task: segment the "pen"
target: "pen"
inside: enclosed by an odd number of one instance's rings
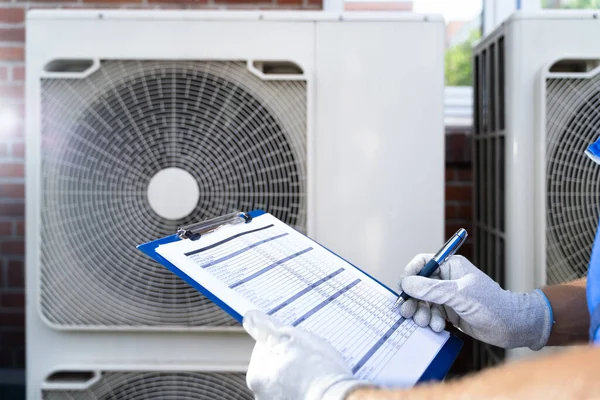
[[[429,277],[438,269],[440,265],[457,252],[460,247],[466,240],[468,235],[465,229],[461,228],[456,232],[434,256],[421,270],[417,275],[420,276]],[[402,291],[393,307],[396,308],[403,304],[411,296]]]

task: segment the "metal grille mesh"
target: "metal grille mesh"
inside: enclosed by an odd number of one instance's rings
[[[474,264],[502,286],[504,286],[505,274],[505,229],[506,221],[505,198],[506,178],[505,174],[506,160],[506,137],[504,97],[505,86],[504,37],[500,36],[474,55],[474,94],[475,114],[473,171],[474,169],[475,245]],[[486,343],[475,341],[472,346],[472,369],[477,370],[499,363],[504,357],[504,350]]]
[[[72,390],[44,390],[41,397],[45,400],[158,400],[213,400],[217,399],[228,400],[254,399],[251,393],[247,388],[244,373],[210,373],[188,372],[169,373],[165,372],[108,372],[103,374],[100,381],[87,390],[80,391]]]
[[[86,79],[47,79],[42,81],[41,295],[41,310],[50,323],[74,329],[81,327],[230,326],[237,323],[215,305],[166,269],[150,260],[136,249],[137,244],[175,233],[176,227],[237,210],[264,209],[301,231],[305,229],[306,211],[306,84],[302,81],[263,81],[251,74],[241,62],[108,61]],[[163,169],[172,167],[183,169],[194,177],[200,187],[200,200],[190,215],[179,220],[168,220],[155,213],[149,205],[147,190],[150,178]]]
[[[595,231],[598,223],[600,199],[600,169],[584,153],[588,145],[595,141],[600,134],[600,75],[590,79],[572,79],[558,78],[548,79],[546,83],[547,94],[546,101],[547,108],[546,121],[546,253],[547,257],[546,270],[546,279],[548,284],[556,284],[585,276],[590,257]]]

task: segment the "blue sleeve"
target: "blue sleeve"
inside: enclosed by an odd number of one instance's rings
[[[595,344],[600,344],[600,279],[600,223],[597,229],[596,236],[592,250],[592,253],[588,269],[586,294],[588,307],[591,319],[590,330],[590,338]]]

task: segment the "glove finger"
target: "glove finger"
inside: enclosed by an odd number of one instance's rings
[[[446,323],[444,316],[444,311],[442,307],[438,305],[434,304],[431,307],[431,319],[429,324],[431,328],[434,332],[440,332],[444,330]]]
[[[463,320],[461,319],[460,318],[456,327],[467,335],[479,340],[486,341],[487,343],[487,340],[483,340],[485,339],[479,335],[476,334],[471,326]]]
[[[455,311],[448,307],[444,307],[444,308],[446,315],[447,320],[451,322],[454,326],[458,328],[461,319]]]
[[[455,281],[450,281],[433,279],[415,276],[410,276],[403,279],[402,284],[402,289],[409,295],[415,298],[437,304],[444,305],[444,304],[454,308],[460,300],[457,294],[458,289]]]
[[[408,263],[404,269],[404,276],[417,275],[421,270],[424,266],[434,255],[432,254],[423,253],[416,256]]]
[[[430,324],[431,316],[431,311],[429,306],[427,302],[420,301],[418,304],[418,308],[413,317],[414,322],[421,327],[425,327]]]
[[[282,325],[266,314],[258,310],[250,310],[245,314],[243,321],[243,327],[247,332],[255,341],[268,344],[274,346],[283,341],[289,339],[287,333],[281,331]]]
[[[264,383],[260,380],[251,378],[251,377],[247,375],[246,382],[247,386],[255,395],[255,399],[257,400],[261,398],[261,392],[263,391]]]
[[[441,264],[437,271],[438,275],[444,280],[455,280],[459,279],[468,274],[473,273],[481,273],[481,271],[476,267],[467,259],[460,255],[455,255],[451,257],[445,262]]]
[[[352,371],[346,360],[340,352],[330,343],[324,339],[312,333],[296,327],[286,326],[280,329],[281,335],[287,335],[290,339],[281,343],[274,348],[274,351],[284,354],[294,351],[301,351],[305,354],[319,354],[325,357],[329,362],[338,364],[338,370],[345,370],[348,375],[352,375]]]
[[[402,282],[405,277],[417,275],[428,261],[435,255],[424,253],[416,256],[409,262],[400,275],[400,279],[397,286],[400,291],[402,290]],[[439,268],[430,276],[433,278],[439,276]]]
[[[417,310],[418,305],[417,300],[410,298],[404,302],[401,306],[400,308],[400,312],[401,316],[408,319],[408,318],[412,318],[415,313]]]
[[[255,395],[257,399],[261,396],[265,383],[265,376],[261,373],[269,362],[268,358],[269,356],[269,351],[262,342],[257,342],[254,347],[246,375],[246,383],[248,387]]]

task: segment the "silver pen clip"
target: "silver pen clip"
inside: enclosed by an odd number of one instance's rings
[[[467,231],[463,228],[461,228],[448,240],[439,252],[435,255],[433,259],[438,263],[438,265],[444,262],[449,258],[455,254],[461,246],[466,240],[468,236]]]

